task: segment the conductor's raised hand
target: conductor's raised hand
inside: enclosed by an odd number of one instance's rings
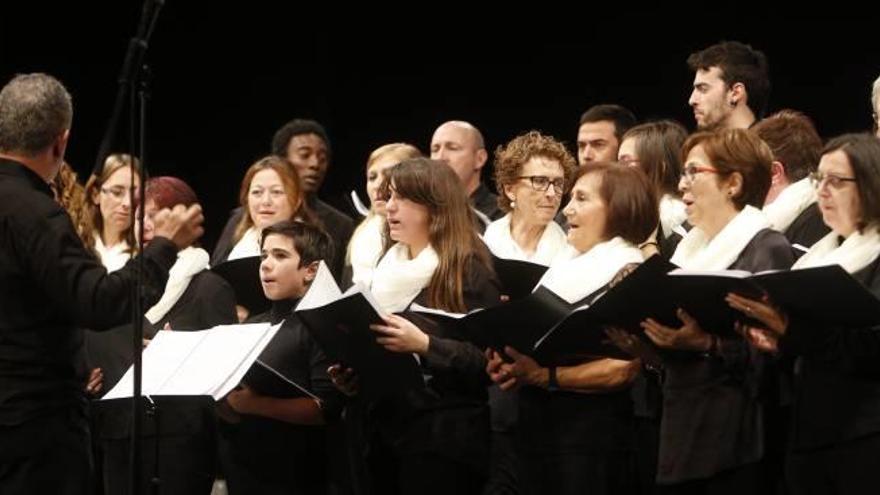
[[[179,203],[174,208],[161,210],[154,216],[154,237],[163,237],[171,240],[180,250],[188,247],[201,237],[204,231],[202,226],[204,219],[201,206],[197,203],[187,207]]]

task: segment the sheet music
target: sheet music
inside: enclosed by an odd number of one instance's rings
[[[238,384],[248,369],[280,328],[280,324],[273,326],[267,323],[242,325],[226,325],[196,332],[160,331],[143,353],[143,370],[142,391],[143,395],[211,395],[218,400]],[[106,400],[131,397],[133,392],[133,367],[129,369],[117,385],[101,399]]]
[[[148,390],[159,390],[177,371],[180,366],[194,350],[205,336],[205,332],[185,332],[159,331],[151,341],[149,346],[143,351],[142,360],[143,364],[142,385],[142,390],[145,395]],[[103,396],[102,400],[131,397],[133,392],[133,366],[129,368],[113,389]]]
[[[312,282],[308,290],[297,306],[297,310],[305,310],[312,309],[323,306],[341,298],[342,293],[324,261],[322,260],[319,265],[315,279]]]
[[[206,335],[197,348],[181,365],[171,380],[162,386],[161,395],[213,395],[219,385],[217,382],[219,377],[227,378],[235,372],[248,357],[266,333],[267,324],[251,324],[247,325],[223,325],[205,331]]]
[[[283,321],[274,326],[257,341],[245,358],[241,360],[235,368],[229,374],[228,378],[215,386],[211,391],[213,396],[218,400],[223,397],[235,388],[242,380],[250,368],[272,339],[280,328],[283,323]]]

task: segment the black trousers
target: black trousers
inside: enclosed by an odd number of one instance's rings
[[[790,492],[796,495],[810,495],[814,494],[831,495],[839,494],[854,495],[880,493],[877,480],[880,473],[880,434],[875,434],[823,449],[807,452],[795,452],[790,455],[787,462],[786,476]]]
[[[401,495],[447,495],[451,494],[462,495],[477,495],[481,493],[486,480],[485,474],[477,471],[463,464],[436,454],[421,453],[401,457],[399,461],[399,487]]]
[[[490,454],[489,476],[482,495],[518,495],[520,491],[519,487],[520,465],[516,433],[512,431],[506,432],[493,432]]]
[[[87,420],[80,411],[71,412],[32,420],[16,426],[0,426],[0,494],[11,495],[51,494],[56,495],[86,495],[91,493],[92,475],[90,436]]]
[[[760,493],[762,482],[763,467],[759,462],[738,467],[721,472],[709,478],[684,482],[671,485],[658,485],[656,493],[663,495],[732,495],[755,494]]]
[[[628,451],[608,451],[604,452],[567,452],[540,454],[532,453],[523,453],[521,460],[521,493],[532,495],[554,494],[559,495],[630,495],[637,492],[638,481],[635,470],[633,453]]]

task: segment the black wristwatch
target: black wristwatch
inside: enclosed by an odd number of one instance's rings
[[[559,390],[559,386],[557,378],[557,369],[554,365],[548,368],[548,385],[547,390],[553,392]]]

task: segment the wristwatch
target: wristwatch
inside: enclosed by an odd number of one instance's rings
[[[553,392],[559,390],[559,386],[557,378],[557,369],[554,365],[548,368],[548,385],[547,390]]]

